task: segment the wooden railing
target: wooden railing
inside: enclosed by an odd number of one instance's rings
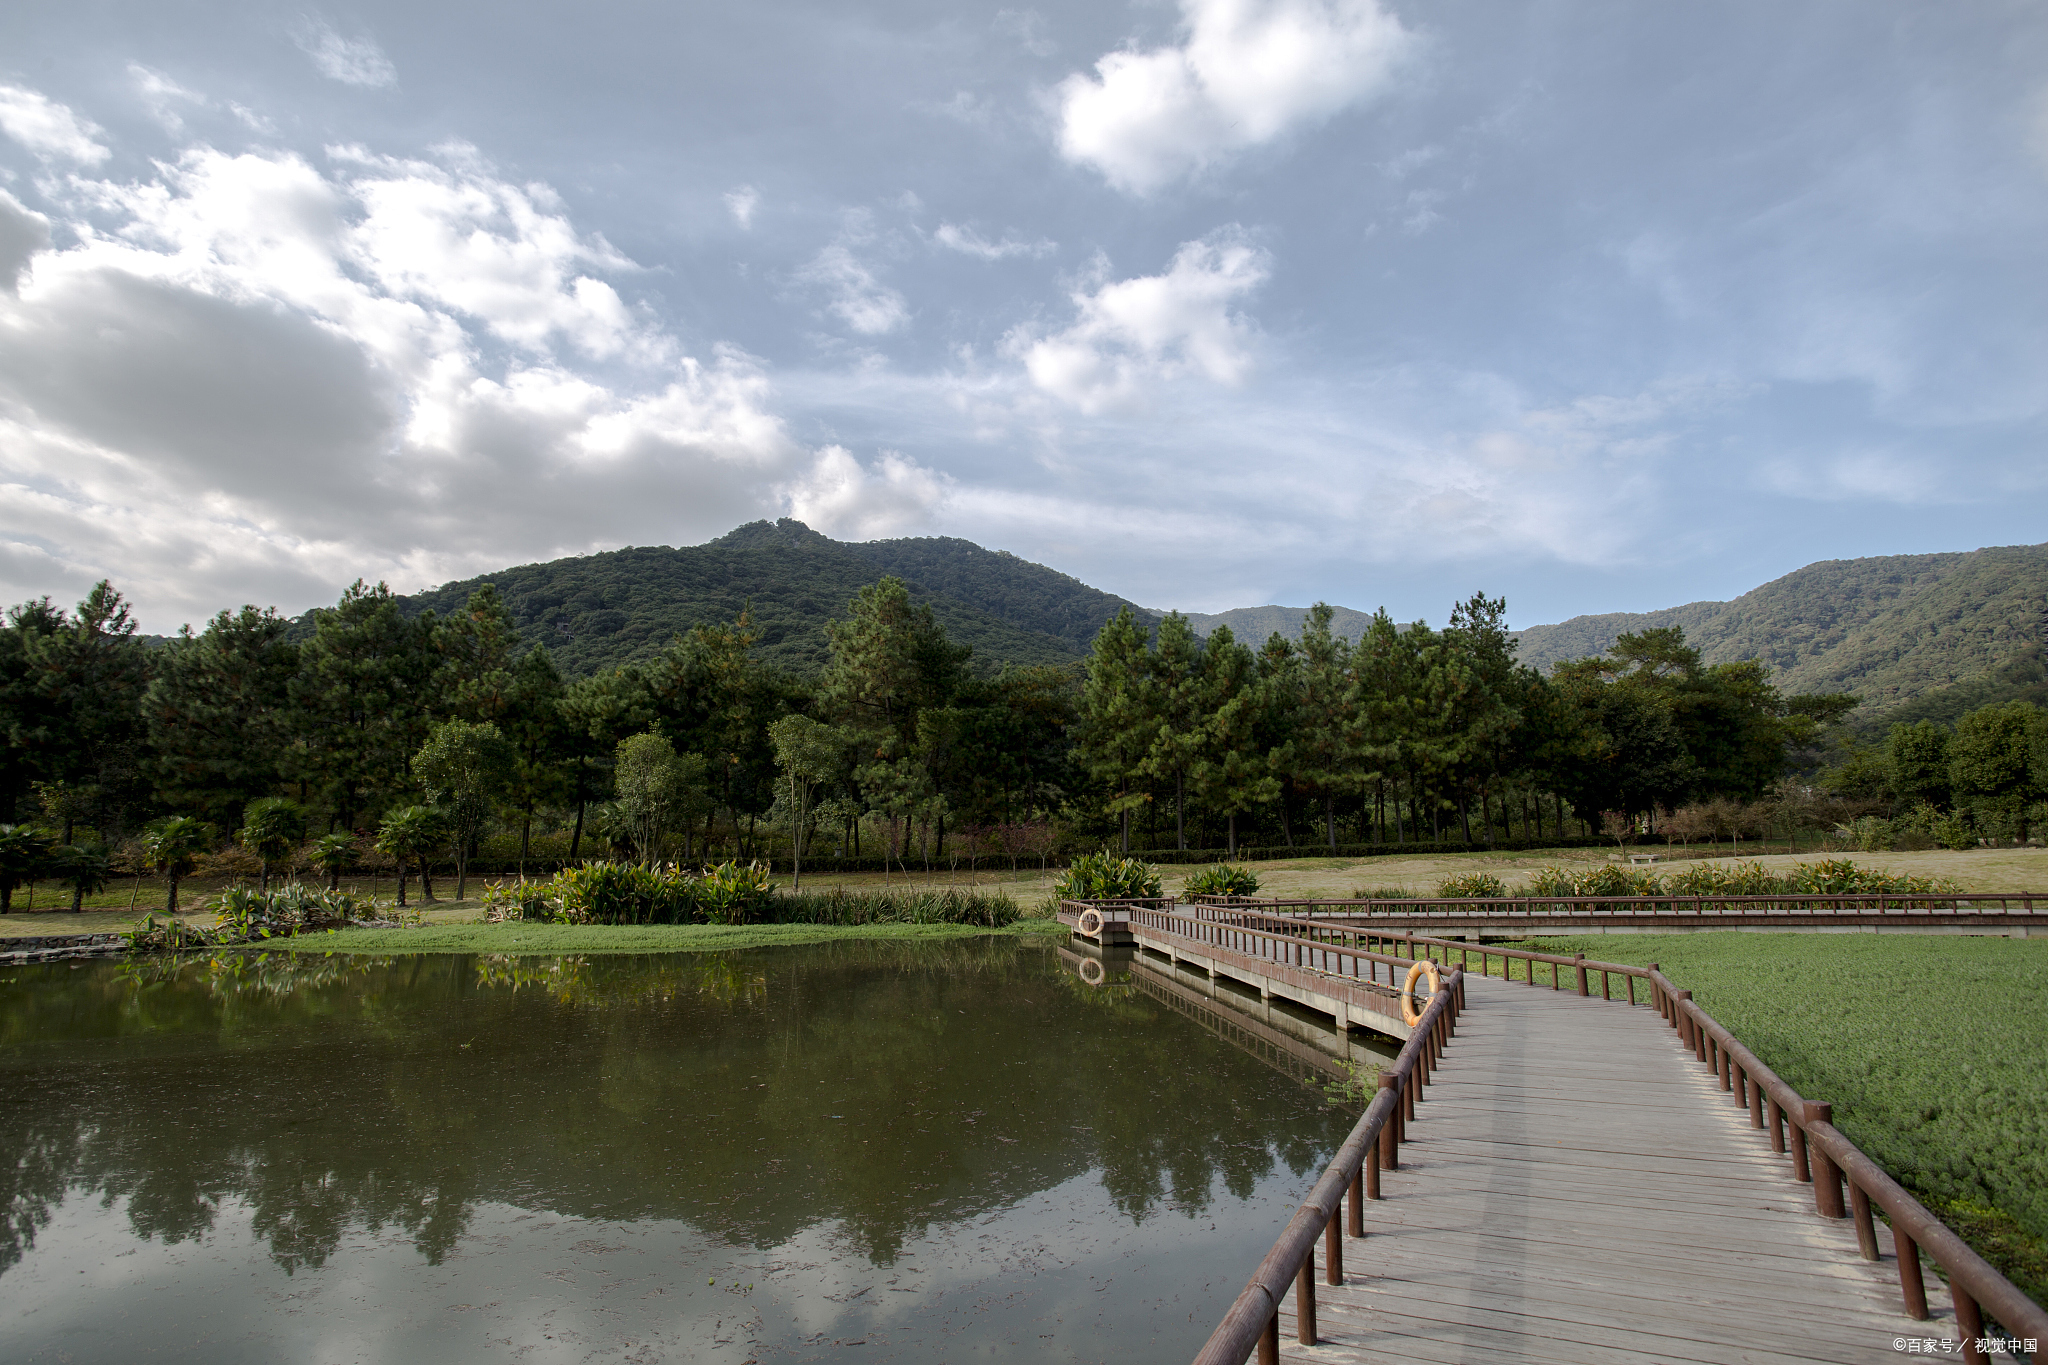
[[[1948,1282],[1965,1360],[1982,1365],[1987,1313],[2008,1334],[2037,1341],[2048,1338],[2048,1312],[2010,1282],[1832,1125],[1832,1105],[1800,1096],[1651,963],[1646,967],[1465,943],[1419,935],[1253,911],[1241,904],[1188,906],[1176,919],[1273,938],[1295,938],[1300,952],[1335,950],[1381,961],[1407,960],[1371,951],[1372,943],[1407,948],[1409,958],[1438,951],[1453,969],[1431,1010],[1462,1010],[1470,961],[1476,955],[1482,976],[1498,958],[1504,979],[1512,979],[1509,963],[1522,963],[1527,984],[1540,987],[1538,967],[1550,966],[1550,989],[1562,989],[1562,971],[1570,969],[1577,995],[1590,997],[1592,976],[1601,977],[1603,998],[1612,999],[1609,981],[1622,978],[1630,1005],[1636,1004],[1636,982],[1646,982],[1648,999],[1698,1059],[1716,1073],[1723,1090],[1749,1109],[1752,1128],[1769,1130],[1774,1152],[1789,1154],[1795,1179],[1813,1185],[1816,1211],[1823,1217],[1854,1219],[1861,1255],[1872,1262],[1881,1258],[1872,1210],[1882,1210],[1892,1229],[1904,1309],[1915,1320],[1929,1319],[1920,1255],[1931,1257]],[[1379,1095],[1294,1220],[1196,1359],[1199,1365],[1242,1365],[1253,1344],[1262,1303],[1270,1301],[1276,1313],[1288,1273],[1297,1273],[1302,1342],[1314,1343],[1313,1279],[1309,1263],[1314,1231],[1311,1213],[1335,1207],[1327,1187],[1353,1178],[1372,1135],[1381,1132],[1393,1102]],[[1259,1340],[1261,1365],[1277,1365],[1276,1317]],[[1330,1284],[1341,1283],[1341,1242],[1329,1234]],[[1351,1236],[1365,1236],[1356,1193],[1352,1196]],[[1408,1048],[1432,1027],[1427,1012]],[[1377,1169],[1369,1167],[1370,1197],[1377,1198]]]
[[[1561,968],[1575,968],[1574,987],[1580,996],[1589,996],[1592,975],[1599,975],[1602,999],[1613,999],[1613,977],[1623,977],[1628,1003],[1637,1004],[1635,980],[1647,976],[1646,970],[1624,964],[1588,961],[1583,954],[1567,957],[1431,937],[1407,931],[1263,913],[1238,904],[1224,906],[1200,903],[1184,906],[1176,919],[1181,923],[1206,922],[1293,939],[1306,945],[1306,956],[1334,951],[1405,965],[1420,956],[1438,954],[1468,969],[1476,955],[1481,976],[1489,975],[1492,959],[1501,959],[1503,979],[1512,979],[1508,963],[1523,962],[1527,984],[1539,985],[1536,968],[1540,963],[1551,966],[1551,989],[1562,989]]]
[[[1872,1262],[1880,1258],[1872,1208],[1882,1211],[1891,1225],[1902,1297],[1907,1315],[1923,1321],[1930,1317],[1919,1255],[1927,1254],[1946,1276],[1965,1360],[1981,1365],[1986,1311],[2008,1333],[2037,1341],[2048,1337],[2048,1313],[2019,1290],[1832,1125],[1832,1104],[1804,1099],[1653,965],[1647,972],[1659,1011],[1698,1060],[1716,1073],[1722,1090],[1748,1109],[1752,1128],[1769,1130],[1774,1152],[1789,1153],[1796,1180],[1812,1183],[1816,1210],[1822,1217],[1854,1219],[1861,1256]]]
[[[1207,914],[1133,909],[1128,922],[1200,947],[1221,948],[1254,960],[1309,970],[1397,992],[1403,975],[1413,964],[1412,958],[1372,950],[1364,945],[1367,939],[1391,941],[1391,937],[1377,931],[1226,910]]]
[[[1785,918],[1877,915],[1902,918],[1957,918],[2048,914],[2048,893],[1834,894],[1700,895],[1667,892],[1637,896],[1517,896],[1469,898],[1262,900],[1247,897],[1193,896],[1185,904],[1234,907],[1307,918],[1399,916],[1406,919],[1553,918],[1564,916],[1656,916],[1682,920],[1714,916],[1780,916]]]
[[[1278,1308],[1291,1282],[1295,1288],[1298,1338],[1307,1345],[1317,1340],[1315,1244],[1320,1236],[1324,1244],[1324,1277],[1330,1285],[1343,1284],[1344,1236],[1365,1237],[1364,1201],[1380,1199],[1380,1170],[1398,1168],[1400,1144],[1452,1036],[1463,1001],[1463,974],[1454,968],[1431,1000],[1396,1060],[1381,1072],[1374,1097],[1324,1173],[1197,1356],[1197,1365],[1241,1365],[1256,1347],[1261,1365],[1278,1365]]]

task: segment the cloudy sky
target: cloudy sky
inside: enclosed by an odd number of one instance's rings
[[[157,631],[248,600],[299,612],[363,575],[408,590],[505,565],[632,544],[697,544],[752,518],[793,515],[840,538],[952,533],[1044,562],[1147,604],[1197,610],[1320,599],[1433,619],[1474,588],[1507,595],[1515,624],[1732,595],[1814,559],[2048,540],[2048,7],[2016,0],[1812,0],[1679,6],[1569,0],[1168,0],[1036,6],[899,0],[276,5],[84,0],[0,12],[0,596],[73,598],[109,575]]]

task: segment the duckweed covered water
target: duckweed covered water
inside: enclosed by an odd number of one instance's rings
[[[941,943],[845,943],[720,955],[566,958],[240,956],[170,965],[56,964],[0,974],[0,1182],[0,1359],[11,1361],[777,1361],[1185,1361],[1196,1351],[1346,1131],[1352,1117],[1128,988],[1090,989],[1061,967],[1051,946],[985,938]]]

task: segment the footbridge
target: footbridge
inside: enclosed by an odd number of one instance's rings
[[[1120,907],[1139,962],[1166,964],[1166,979],[1204,975],[1329,1015],[1337,1035],[1359,1026],[1403,1040],[1352,1132],[1196,1356],[1197,1365],[1411,1361],[1534,1362],[1882,1362],[1925,1353],[1975,1362],[2031,1356],[2048,1337],[2048,1316],[1833,1126],[1830,1105],[1801,1096],[1659,970],[1423,935],[1412,928],[1227,905]],[[1411,967],[1436,962],[1441,988],[1402,1000]],[[1278,1049],[1295,1068],[1308,1062],[1269,1028],[1232,1041]],[[1078,931],[1085,904],[1062,911]]]

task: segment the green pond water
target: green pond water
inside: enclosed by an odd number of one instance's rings
[[[1348,1129],[1353,1116],[1128,986],[1085,986],[1050,947],[996,938],[925,944],[847,943],[730,954],[570,958],[229,956],[215,962],[54,964],[0,972],[0,1360],[273,1362],[656,1361],[1187,1361],[1200,1346]]]

